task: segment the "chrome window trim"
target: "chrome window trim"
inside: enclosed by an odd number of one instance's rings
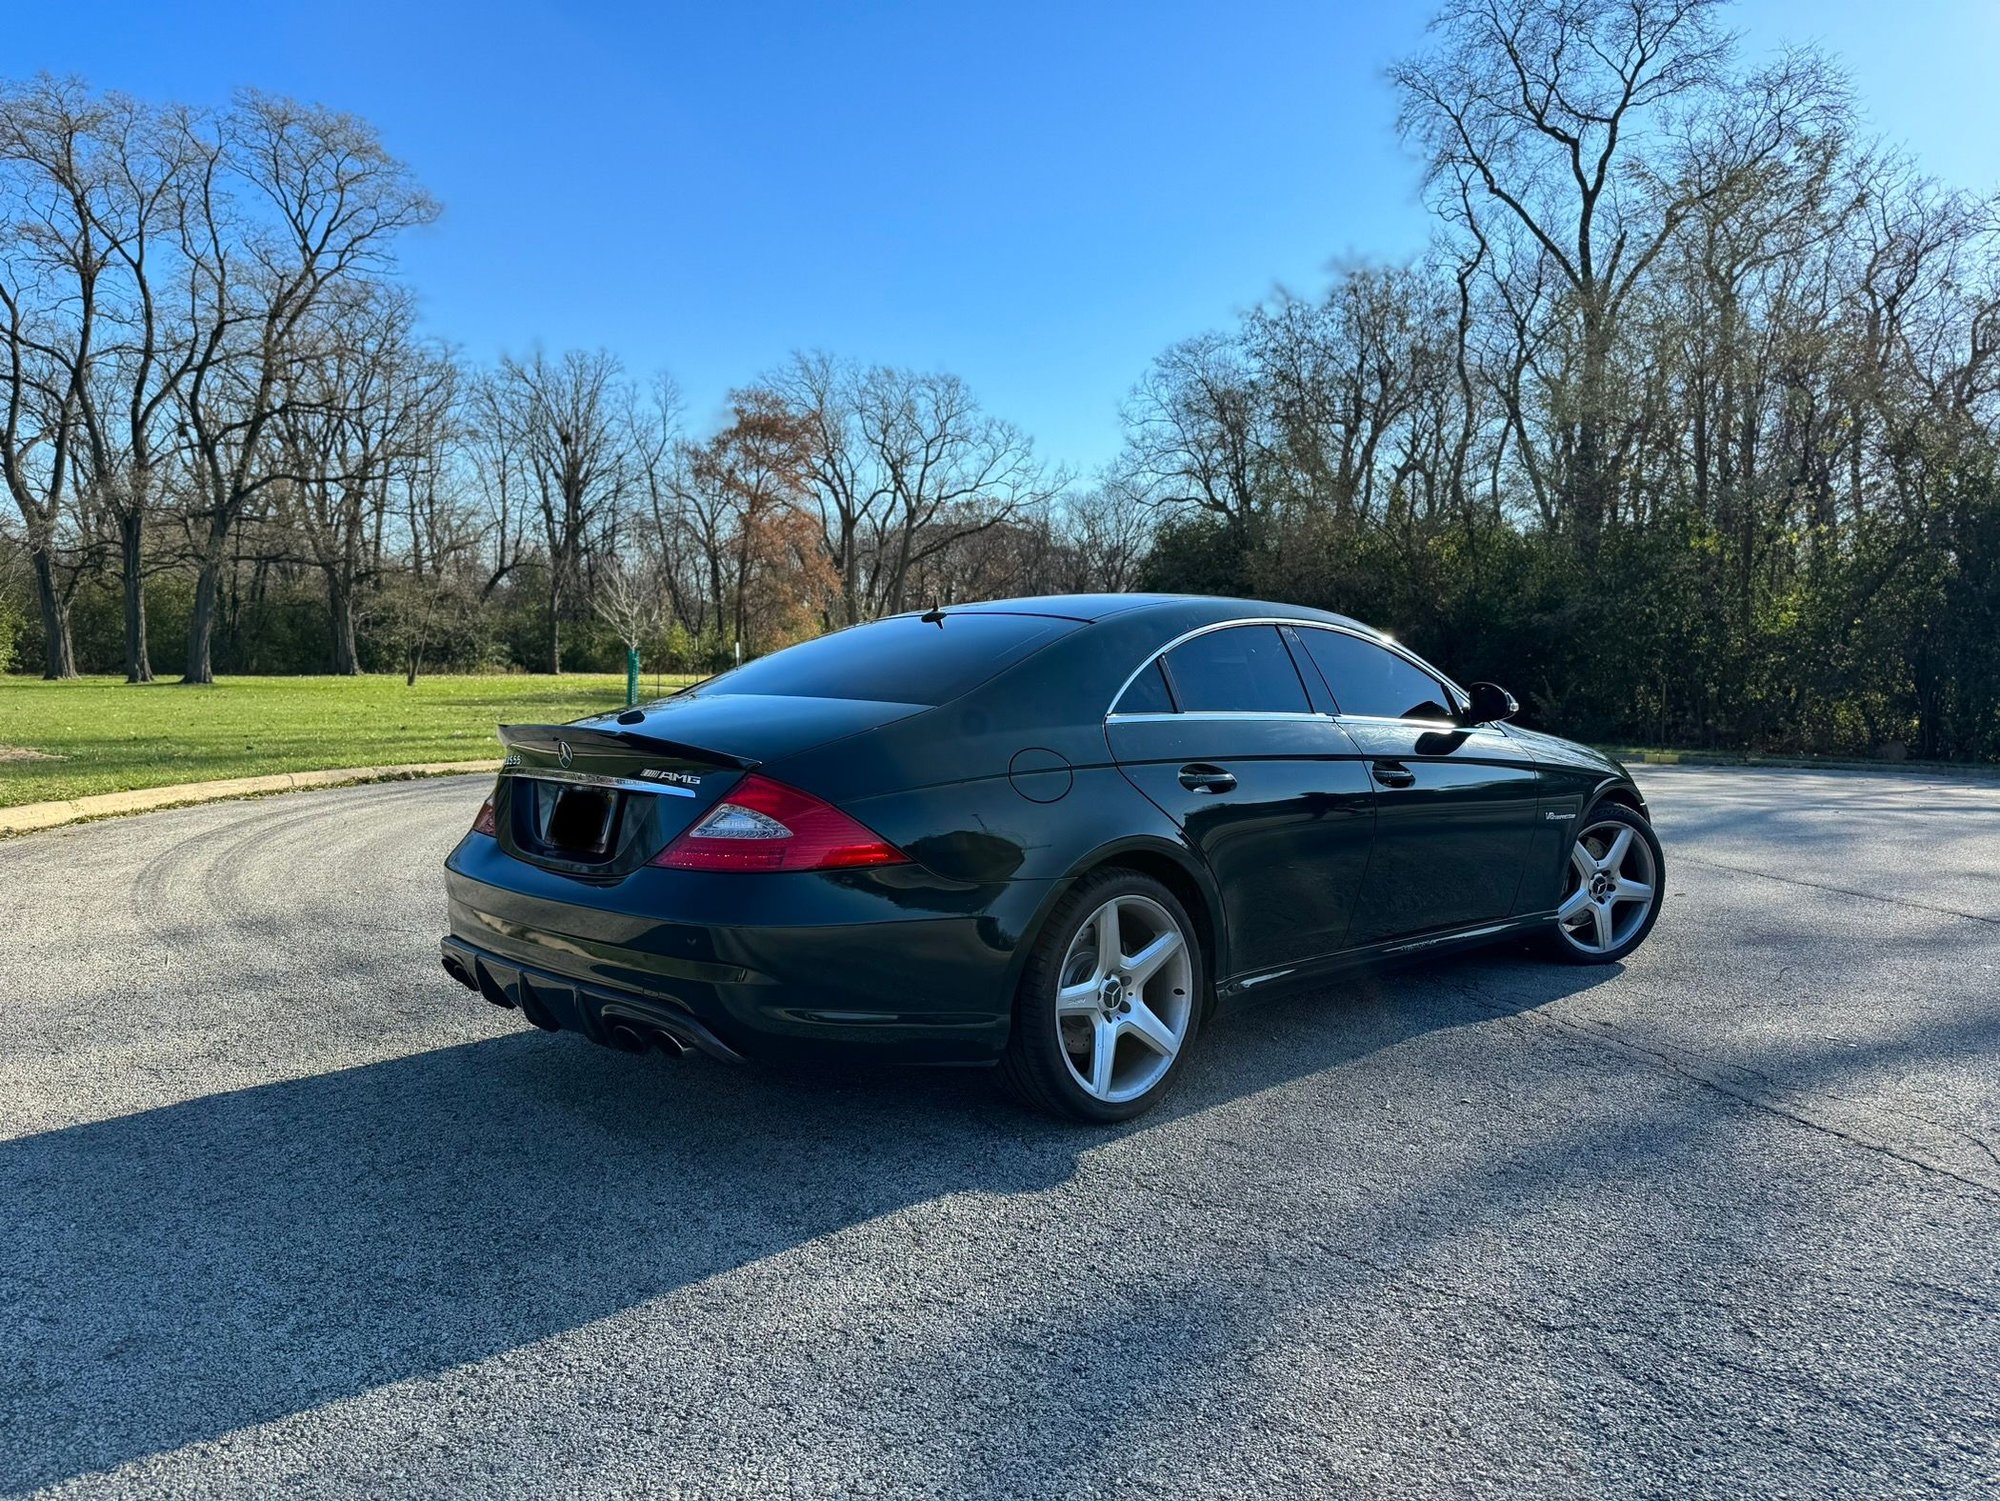
[[[1421,719],[1389,716],[1337,714],[1328,717],[1344,723],[1393,725],[1432,728],[1469,733],[1473,730],[1487,726],[1466,726],[1450,719]]]
[[[1119,686],[1105,715],[1106,721],[1138,722],[1146,720],[1204,718],[1296,718],[1367,721],[1376,723],[1435,725],[1462,728],[1455,720],[1415,720],[1391,716],[1329,715],[1316,711],[1197,711],[1118,713],[1115,707],[1135,680],[1168,653],[1200,635],[1241,626],[1266,625],[1337,632],[1391,652],[1439,682],[1462,708],[1470,698],[1456,682],[1399,644],[1337,623],[1289,617],[1245,617],[1207,624],[1184,632],[1150,654]]]
[[[1312,629],[1344,634],[1390,652],[1439,682],[1456,701],[1457,708],[1469,703],[1469,696],[1459,684],[1399,643],[1326,622],[1308,621],[1290,622],[1298,629]],[[1455,720],[1413,719],[1396,716],[1336,714],[1336,718],[1379,723],[1408,724],[1433,724],[1462,728]]]
[[[1121,683],[1105,713],[1106,720],[1114,717],[1116,705],[1133,683],[1145,670],[1177,647],[1197,637],[1217,631],[1243,626],[1262,625],[1280,626],[1295,623],[1287,619],[1275,617],[1246,617],[1213,623],[1189,630],[1156,649]],[[1300,714],[1296,711],[1180,711],[1161,717],[1184,718],[1196,713],[1230,717],[1252,714],[1267,716],[1296,713],[1298,717],[1322,717],[1310,712]],[[1141,715],[1117,715],[1121,718],[1136,719]],[[1305,684],[1301,680],[1301,689],[1305,692]]]
[[[515,766],[503,768],[501,775],[526,780],[545,781],[615,790],[693,798],[697,795],[694,789],[680,785],[549,768]]]
[[[1220,720],[1321,720],[1333,717],[1314,710],[1298,711],[1261,711],[1249,710],[1231,711],[1210,710],[1206,711],[1145,711],[1130,713],[1113,713],[1106,716],[1106,722],[1130,723],[1156,721]]]
[[[1466,733],[1492,726],[1464,726],[1453,720],[1399,718],[1392,716],[1374,716],[1330,714],[1319,711],[1203,711],[1169,712],[1147,711],[1134,713],[1114,713],[1106,716],[1106,723],[1127,724],[1153,722],[1240,720],[1322,721],[1335,724],[1358,723],[1416,727]]]

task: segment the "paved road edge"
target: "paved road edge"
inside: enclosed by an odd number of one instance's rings
[[[498,770],[498,760],[324,769],[149,788],[0,808],[0,838],[102,818],[282,792]]]

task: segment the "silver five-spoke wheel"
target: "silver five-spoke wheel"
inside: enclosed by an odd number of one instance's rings
[[[1558,930],[1568,943],[1584,954],[1608,954],[1628,942],[1645,925],[1657,899],[1658,871],[1650,845],[1628,822],[1607,818],[1587,826],[1579,834],[1572,849],[1563,898],[1557,910]]]
[[[1148,896],[1127,893],[1110,898],[1097,907],[1078,930],[1060,967],[1055,1010],[1059,1050],[1075,1082],[1093,1098],[1109,1103],[1127,1102],[1151,1090],[1171,1067],[1187,1035],[1193,1008],[1194,973],[1188,942],[1173,914]]]

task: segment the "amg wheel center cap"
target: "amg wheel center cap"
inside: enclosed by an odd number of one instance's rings
[[[1590,884],[1590,891],[1593,898],[1602,899],[1611,891],[1613,883],[1610,877],[1601,871],[1592,876]]]
[[[1106,976],[1100,986],[1100,1007],[1108,1015],[1115,1013],[1120,1007],[1124,998],[1124,985],[1121,977],[1116,975]]]

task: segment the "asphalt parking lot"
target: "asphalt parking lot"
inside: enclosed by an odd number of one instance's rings
[[[1107,1133],[1026,1117],[970,1072],[806,1078],[633,1058],[539,1033],[449,983],[436,967],[441,861],[485,791],[479,778],[367,787],[164,813],[0,842],[0,1491],[84,1495],[728,1493],[1007,1495],[1973,1495],[2000,1490],[2000,783],[1887,775],[1665,769],[1641,774],[1667,847],[1669,902],[1651,942],[1620,969],[1560,969],[1505,951],[1224,1010],[1166,1110]]]

